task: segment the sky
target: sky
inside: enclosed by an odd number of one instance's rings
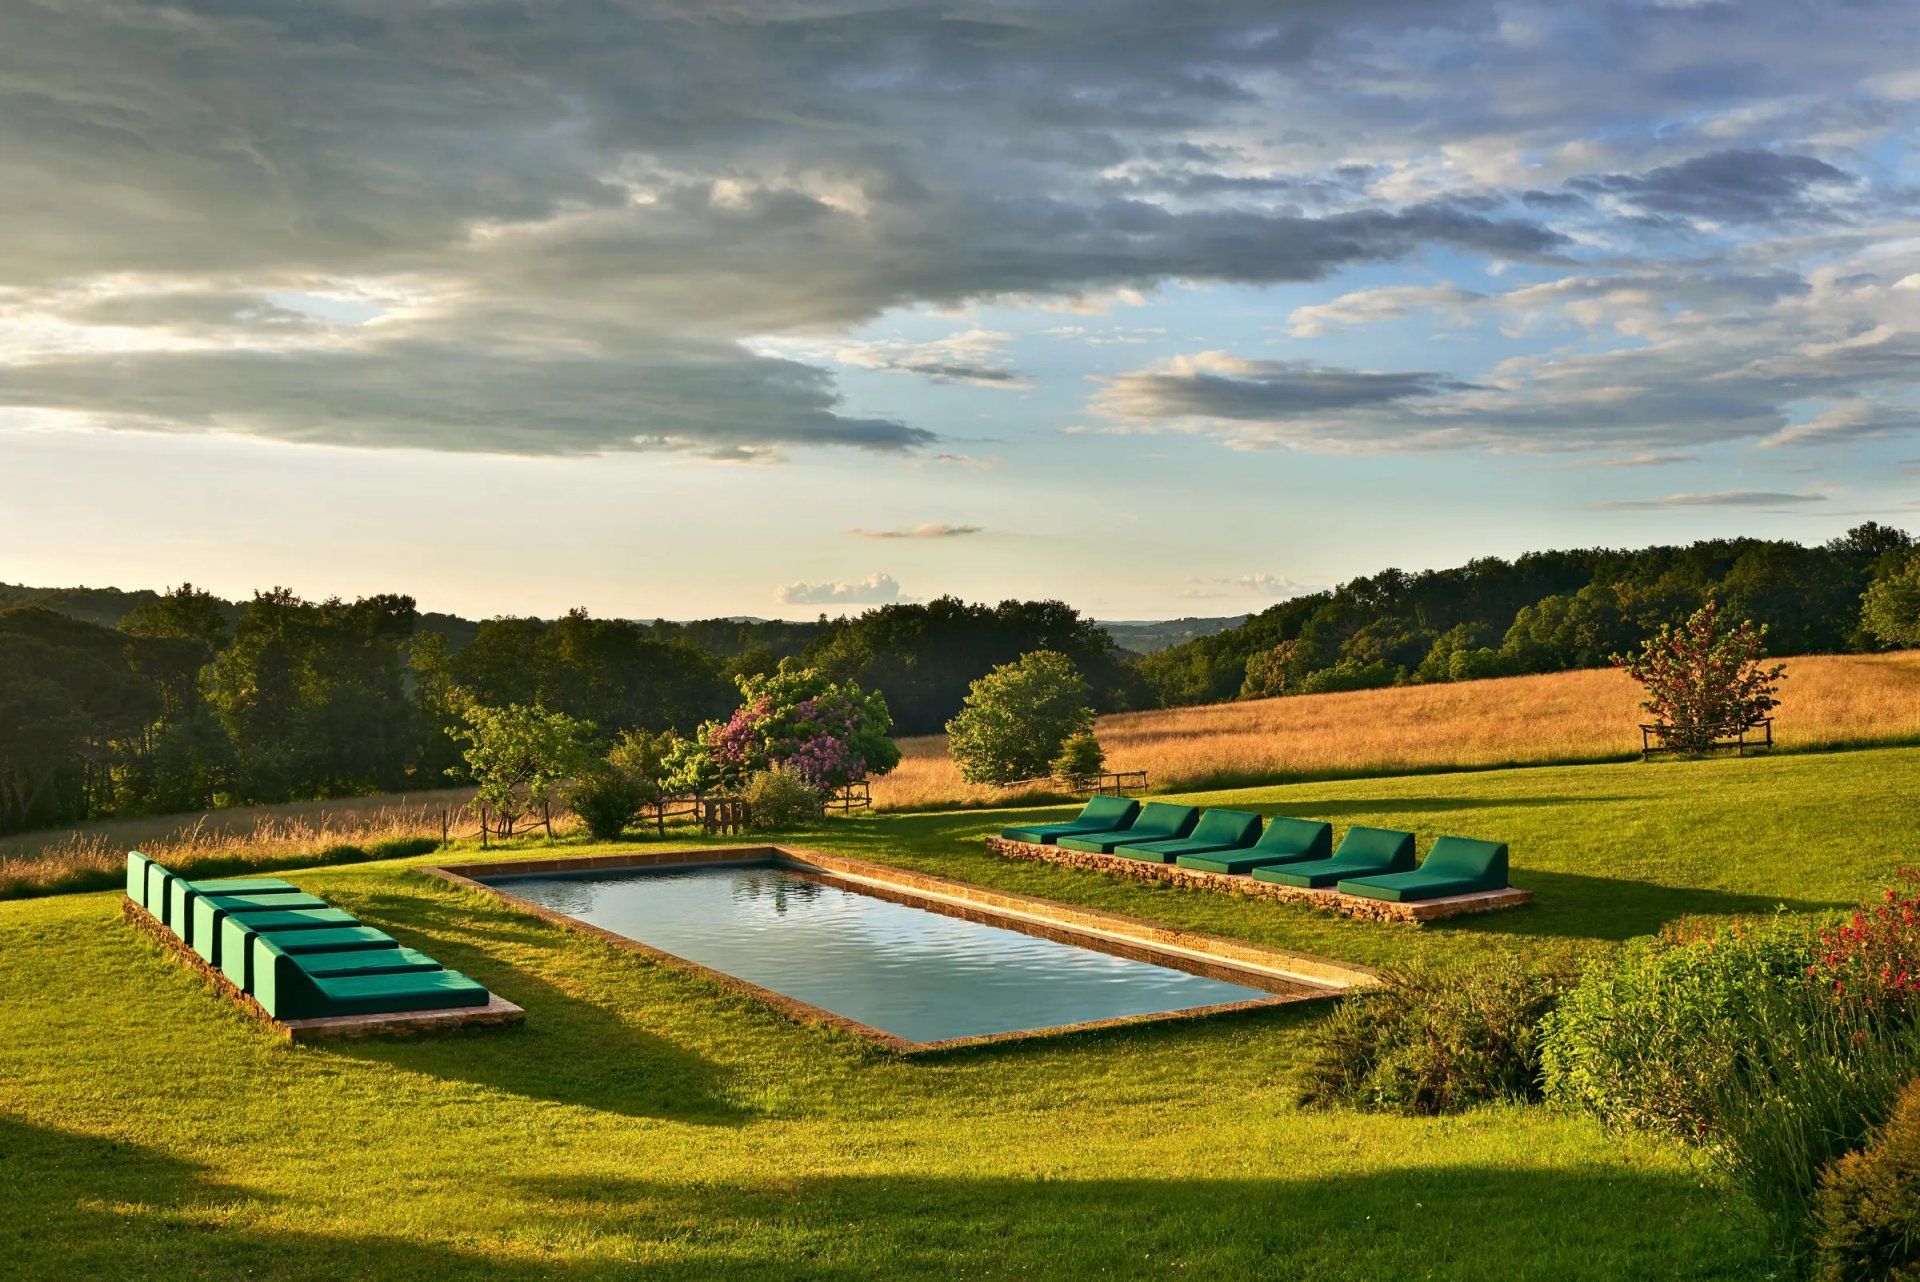
[[[834,3],[14,0],[0,16],[0,581],[158,588],[188,580],[230,597],[281,584],[314,598],[401,590],[427,608],[469,614],[810,617],[935,596],[1057,598],[1104,619],[1238,614],[1392,565],[1413,570],[1550,547],[1631,546],[1737,534],[1821,541],[1867,519],[1920,528],[1920,24],[1902,3],[1298,0],[1292,3]]]

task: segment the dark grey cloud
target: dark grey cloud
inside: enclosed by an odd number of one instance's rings
[[[1466,390],[1467,385],[1436,373],[1424,371],[1378,372],[1331,368],[1307,363],[1246,359],[1214,351],[1176,361],[1166,366],[1129,373],[1109,380],[1095,401],[1095,409],[1109,417],[1148,425],[1163,420],[1196,419],[1227,421],[1283,422],[1356,409],[1370,409],[1448,391]]]
[[[1781,154],[1759,148],[1713,152],[1637,174],[1609,174],[1573,179],[1567,186],[1585,194],[1611,196],[1655,217],[1738,223],[1767,223],[1823,217],[1833,212],[1830,205],[1816,196],[1820,190],[1851,186],[1855,180],[1839,169],[1812,156]]]

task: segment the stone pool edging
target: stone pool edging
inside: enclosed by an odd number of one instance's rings
[[[1090,869],[1135,879],[1166,882],[1192,889],[1226,891],[1296,903],[1358,919],[1418,925],[1448,918],[1520,906],[1532,901],[1534,892],[1516,887],[1429,900],[1399,903],[1340,893],[1334,890],[1287,886],[1238,875],[1192,869],[1114,855],[1073,850],[990,835],[984,839],[988,850],[1002,857]]]
[[[507,902],[513,908],[705,979],[722,989],[752,998],[797,1021],[848,1033],[881,1049],[906,1057],[1100,1029],[1181,1021],[1332,998],[1378,981],[1378,973],[1368,968],[1157,925],[1142,920],[816,851],[771,844],[427,866],[418,871]],[[1002,1033],[924,1042],[912,1041],[527,900],[511,892],[512,878],[551,874],[728,864],[771,866],[829,884],[848,883],[858,891],[928,910],[1262,989],[1272,995],[1252,1000]]]

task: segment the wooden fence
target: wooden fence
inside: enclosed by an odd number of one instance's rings
[[[1773,746],[1773,719],[1767,716],[1748,723],[1732,723],[1716,726],[1701,726],[1646,724],[1640,726],[1643,738],[1642,756],[1644,761],[1660,753],[1701,753],[1718,750],[1733,750],[1737,756],[1743,756],[1747,750],[1770,750]]]

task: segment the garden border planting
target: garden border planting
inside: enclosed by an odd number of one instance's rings
[[[617,947],[699,975],[725,989],[754,998],[792,1018],[846,1032],[891,1052],[912,1056],[1097,1029],[1194,1019],[1336,997],[1348,990],[1377,983],[1377,973],[1368,968],[1167,927],[1129,917],[996,890],[807,849],[762,845],[547,859],[503,860],[423,868],[422,872],[495,897],[544,920],[606,940]],[[499,883],[516,878],[570,872],[659,869],[729,864],[771,866],[815,880],[947,915],[1260,989],[1272,995],[1254,1000],[980,1036],[916,1042],[779,993],[526,900]]]
[[[1027,842],[991,835],[985,838],[987,849],[1003,857],[1092,869],[1127,877],[1169,882],[1186,887],[1214,891],[1230,891],[1303,904],[1363,920],[1389,921],[1417,925],[1448,918],[1521,906],[1533,901],[1533,891],[1514,887],[1410,902],[1394,902],[1341,893],[1331,889],[1312,889],[1282,885],[1249,877]]]

